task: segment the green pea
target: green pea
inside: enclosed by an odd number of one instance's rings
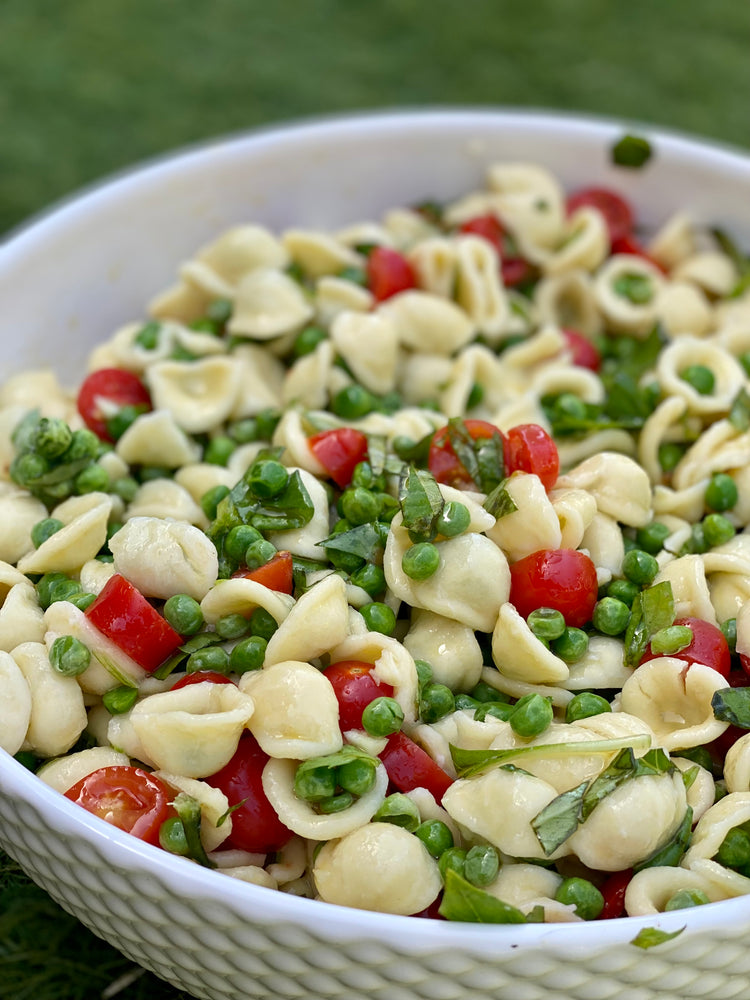
[[[731,653],[736,653],[737,631],[737,622],[736,618],[730,618],[720,624],[720,628],[726,639]]]
[[[503,721],[509,721],[514,710],[515,706],[506,702],[497,701],[492,703],[480,703],[476,709],[474,715],[475,721],[484,721],[488,717],[497,718]]]
[[[189,323],[189,328],[196,331],[210,334],[216,336],[220,335],[220,325],[206,316],[197,319]],[[185,360],[190,360],[194,358],[194,355],[178,344],[175,349],[180,351],[180,357]],[[191,355],[191,358],[185,358],[183,352]],[[174,351],[171,357],[175,357]]]
[[[523,738],[532,738],[539,735],[545,731],[553,720],[553,710],[550,700],[536,693],[532,693],[524,696],[517,702],[513,711],[508,720],[514,732]]]
[[[281,418],[281,411],[272,408],[268,408],[259,412],[255,417],[257,434],[257,440],[266,441],[271,441],[272,437]]]
[[[225,674],[229,673],[229,654],[220,646],[212,645],[199,649],[189,655],[185,668],[188,673],[202,671],[213,671]]]
[[[46,610],[48,606],[52,603],[52,589],[54,585],[63,582],[71,582],[65,573],[57,572],[52,572],[42,576],[36,585],[38,601],[42,610]]]
[[[73,580],[65,579],[58,582],[54,582],[50,585],[49,592],[49,599],[50,604],[60,601],[67,601],[81,593],[81,588],[79,583]]]
[[[418,542],[404,552],[402,559],[402,568],[404,573],[412,579],[419,581],[427,579],[436,572],[440,564],[440,554],[436,546],[430,542]]]
[[[244,477],[247,484],[256,496],[262,499],[271,499],[280,495],[287,486],[289,479],[289,473],[284,465],[274,459],[262,459],[254,462]]]
[[[482,703],[491,703],[499,701],[508,701],[507,696],[490,685],[483,681],[479,681],[475,686],[470,693],[471,697]]]
[[[455,695],[454,702],[455,710],[458,711],[468,710],[475,711],[481,704],[480,702],[473,698],[469,694],[463,693],[459,693]]]
[[[360,612],[364,619],[368,631],[377,632],[389,636],[394,632],[396,621],[396,616],[392,609],[384,603],[380,602],[372,602],[361,607]]]
[[[374,737],[386,737],[400,730],[404,720],[404,710],[394,698],[386,696],[381,696],[374,699],[364,709],[362,715],[362,726],[368,734]]]
[[[50,418],[42,417],[38,423],[34,437],[34,449],[46,459],[51,460],[58,458],[68,449],[72,442],[73,436],[71,429],[65,421],[59,418]]]
[[[203,461],[207,463],[222,466],[226,466],[231,455],[236,450],[237,444],[229,435],[218,435],[209,441],[203,455]]]
[[[572,393],[561,393],[554,402],[554,412],[561,417],[570,417],[581,420],[587,418],[588,412],[586,404],[578,397]]]
[[[680,555],[691,554],[700,554],[708,551],[709,546],[706,541],[703,529],[703,522],[691,525],[690,536],[680,549]]]
[[[650,643],[652,652],[661,654],[670,655],[676,653],[690,645],[694,637],[692,629],[687,626],[674,625],[658,630],[651,638]]]
[[[164,479],[170,479],[172,474],[170,469],[163,466],[144,465],[140,469],[138,473],[141,483],[151,482],[155,480]],[[217,489],[224,489],[228,491],[228,487],[217,487]]]
[[[385,798],[382,804],[373,817],[373,822],[387,822],[405,829],[410,832],[414,832],[420,824],[420,817],[418,809],[414,802],[406,795],[402,793],[393,793]]]
[[[245,554],[250,545],[264,538],[258,530],[250,525],[241,524],[234,527],[229,531],[224,540],[224,551],[229,557],[239,563],[245,561]]]
[[[248,619],[239,613],[231,613],[222,616],[216,621],[215,626],[216,634],[223,640],[231,640],[238,639],[245,635],[250,629],[250,623]]]
[[[330,407],[332,413],[344,420],[357,420],[367,415],[377,408],[377,398],[361,385],[353,384],[339,391],[332,399]]]
[[[52,644],[49,654],[49,660],[54,670],[63,676],[74,677],[83,673],[89,667],[91,656],[90,650],[79,640],[72,636],[58,636]]]
[[[636,584],[628,580],[614,580],[607,586],[606,596],[611,597],[632,608],[633,602],[642,589]]]
[[[392,440],[391,445],[397,457],[406,460],[410,457],[417,443],[413,438],[405,435],[397,435]]]
[[[194,598],[187,594],[177,594],[169,598],[165,603],[163,609],[164,617],[172,628],[182,636],[191,636],[200,631],[204,623],[204,617],[200,605]]]
[[[706,893],[701,889],[681,889],[668,900],[664,907],[664,912],[668,912],[681,909],[690,908],[707,904],[710,900]]]
[[[34,481],[47,473],[50,468],[50,463],[41,455],[31,452],[27,452],[16,456],[12,461],[10,467],[10,475],[13,481],[22,486],[33,485]]]
[[[325,330],[319,327],[313,326],[308,326],[301,331],[297,336],[292,347],[292,353],[295,358],[299,358],[311,354],[321,342],[327,339],[327,334]]]
[[[206,314],[209,319],[216,323],[223,325],[227,323],[231,317],[233,312],[233,304],[232,300],[225,298],[218,298],[211,301],[206,308]]]
[[[636,536],[636,542],[640,549],[656,556],[662,549],[664,543],[671,533],[669,528],[665,524],[655,521],[647,525],[638,529]]]
[[[377,765],[374,760],[370,761],[360,758],[355,758],[339,766],[336,772],[337,783],[344,791],[358,797],[367,793],[375,785],[375,773]]]
[[[498,854],[495,848],[490,845],[475,845],[468,850],[465,861],[464,875],[468,882],[480,888],[490,885],[497,876],[500,864]]]
[[[200,505],[203,512],[209,520],[215,520],[217,513],[217,509],[222,500],[229,494],[230,490],[228,486],[222,484],[214,487],[205,492],[202,496],[200,501]]]
[[[685,451],[684,447],[672,442],[662,442],[658,448],[658,461],[663,471],[668,474],[674,470],[681,460]]]
[[[341,511],[343,515],[351,524],[356,526],[373,521],[377,518],[380,510],[380,503],[376,495],[364,487],[354,487],[344,491],[341,497]]]
[[[384,485],[384,478],[376,476],[370,463],[366,461],[362,461],[357,464],[353,471],[350,485],[353,487],[360,487],[369,490],[373,490],[378,486],[382,489]]]
[[[126,503],[132,502],[138,491],[139,485],[136,479],[131,476],[123,476],[113,481],[111,485],[110,490],[122,499]]]
[[[254,442],[259,440],[258,426],[256,418],[249,417],[235,422],[229,425],[227,429],[227,434],[238,444],[245,444]]]
[[[323,814],[331,814],[343,811],[351,806],[354,801],[354,796],[349,792],[344,791],[340,793],[324,800],[318,803],[318,810]]]
[[[386,581],[384,572],[380,567],[373,563],[366,563],[364,566],[356,570],[351,576],[351,582],[356,586],[360,587],[366,591],[370,597],[375,597],[383,593],[386,587]]]
[[[381,396],[378,403],[378,411],[387,414],[392,414],[403,408],[403,400],[400,394],[395,391],[389,391]]]
[[[68,598],[69,602],[81,611],[85,611],[96,599],[96,594],[90,593],[80,592]]]
[[[705,504],[711,511],[720,512],[733,508],[737,503],[739,496],[737,487],[732,477],[725,473],[717,473],[712,476],[705,493]]]
[[[445,685],[437,683],[429,683],[422,690],[419,706],[419,713],[421,718],[425,723],[432,724],[455,710],[455,698],[450,689]]]
[[[469,393],[466,403],[466,410],[470,410],[480,405],[484,399],[485,391],[483,386],[479,382],[474,382]]]
[[[184,826],[179,817],[173,816],[163,822],[159,830],[159,841],[160,845],[164,850],[179,856],[188,856],[190,852]]]
[[[453,847],[444,851],[440,856],[438,860],[438,868],[443,881],[445,881],[447,871],[451,870],[462,876],[464,875],[467,853],[466,849]]]
[[[105,426],[110,437],[116,441],[119,440],[145,410],[144,405],[125,405],[109,418],[105,420]]]
[[[334,769],[326,767],[301,765],[296,771],[294,783],[294,792],[298,798],[311,802],[321,802],[334,796],[336,791],[336,775]]]
[[[652,554],[636,548],[626,553],[622,562],[622,572],[627,579],[639,586],[649,586],[653,581],[659,570],[659,564]]]
[[[433,857],[438,858],[446,851],[454,847],[454,838],[448,826],[440,820],[434,819],[421,822],[414,832],[415,836],[422,842]]]
[[[349,281],[367,288],[368,282],[367,272],[363,268],[354,266],[346,266],[336,275],[343,280]]]
[[[713,513],[708,515],[703,519],[702,523],[704,538],[709,548],[719,546],[731,540],[735,535],[735,530],[734,526],[730,520],[722,514],[718,513]]]
[[[271,614],[263,608],[257,607],[250,616],[250,622],[251,632],[253,636],[259,636],[268,641],[278,629],[278,624]]]
[[[680,379],[687,383],[701,395],[709,395],[714,391],[715,385],[715,377],[713,372],[707,366],[697,364],[691,365],[679,372]]]
[[[471,516],[468,508],[461,501],[450,501],[446,502],[441,513],[437,518],[436,525],[438,533],[447,538],[458,536],[467,530],[471,521]]]
[[[630,617],[630,608],[622,602],[612,597],[604,597],[596,603],[592,618],[592,622],[596,630],[606,635],[616,636],[625,631]]]
[[[573,723],[580,720],[611,712],[611,705],[606,699],[592,692],[581,692],[572,698],[566,707],[565,719],[566,723]]]
[[[571,877],[563,880],[554,896],[557,901],[566,905],[574,905],[575,913],[584,920],[594,920],[599,916],[604,906],[604,898],[601,892],[589,880],[578,877]]]
[[[229,658],[230,671],[239,674],[262,668],[264,662],[267,645],[267,640],[261,636],[253,635],[236,644],[231,651]]]
[[[636,305],[648,304],[652,299],[654,292],[653,284],[651,278],[644,274],[631,272],[624,273],[615,279],[612,286],[613,291],[619,296],[626,299]]]
[[[560,638],[566,630],[565,618],[559,610],[543,607],[532,611],[526,620],[532,632],[537,638],[548,641]]]
[[[36,548],[42,545],[45,541],[64,527],[63,522],[56,518],[49,517],[41,520],[34,525],[31,530],[31,541]]]
[[[743,868],[750,863],[750,834],[741,827],[735,827],[728,832],[714,858],[725,867],[735,869]]]
[[[129,686],[122,685],[111,689],[102,695],[102,701],[107,711],[113,715],[122,714],[129,711],[134,705],[138,698],[138,693],[137,689]]]
[[[246,550],[244,556],[244,560],[248,568],[252,570],[261,567],[270,561],[276,555],[277,550],[273,543],[261,537],[260,539],[251,543]]]
[[[133,344],[147,350],[154,350],[158,345],[161,328],[160,322],[152,321],[145,324],[136,334],[133,340]]]

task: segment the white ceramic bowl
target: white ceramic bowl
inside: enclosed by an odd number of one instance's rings
[[[750,993],[750,897],[662,915],[583,924],[487,926],[449,923],[354,911],[237,882],[152,848],[94,818],[40,782],[0,750],[0,843],[58,902],[135,961],[201,998],[354,998],[454,1000],[631,1000],[747,997]],[[33,223],[0,248],[0,290],[4,335],[0,343],[0,378],[27,366],[51,363],[74,385],[87,351],[122,322],[141,315],[144,301],[171,281],[176,265],[224,226],[253,219],[277,228],[293,224],[333,226],[379,214],[384,208],[429,197],[449,198],[478,184],[485,164],[502,158],[547,164],[567,185],[612,184],[636,203],[641,220],[655,225],[680,206],[750,242],[750,158],[716,146],[646,129],[656,153],[645,171],[625,171],[611,166],[608,152],[624,125],[548,114],[456,110],[337,118],[255,133],[167,158],[93,189]],[[644,952],[630,942],[644,926],[683,931],[675,940]]]

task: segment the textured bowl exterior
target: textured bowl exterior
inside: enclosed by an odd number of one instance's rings
[[[750,897],[652,917],[584,924],[487,926],[454,924],[349,910],[237,882],[145,845],[93,818],[36,779],[0,750],[0,845],[68,911],[135,961],[197,997],[215,1000],[370,997],[385,1000],[671,1000],[750,997]],[[613,183],[637,202],[646,221],[661,221],[680,206],[750,242],[750,160],[732,151],[648,130],[657,151],[654,164],[642,172],[613,172],[607,152],[623,125],[544,114],[447,110],[335,119],[242,137],[165,160],[91,191],[22,231],[0,250],[0,291],[7,327],[15,333],[0,343],[0,377],[39,362],[52,363],[75,382],[87,351],[120,323],[142,314],[143,302],[170,280],[176,265],[221,227],[252,218],[272,226],[343,224],[425,196],[449,198],[478,183],[485,163],[502,158],[546,163],[568,184]],[[667,932],[685,929],[673,940],[645,952],[631,943],[640,928],[656,926]]]

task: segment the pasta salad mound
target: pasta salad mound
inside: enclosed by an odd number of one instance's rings
[[[698,906],[750,892],[750,264],[728,236],[678,212],[645,240],[631,206],[614,190],[590,186],[570,193],[540,165],[501,162],[488,168],[485,186],[443,205],[426,202],[333,232],[241,223],[182,263],[176,283],[151,301],[148,319],[129,323],[92,351],[78,392],[68,393],[48,370],[21,373],[0,387],[0,746],[81,807],[143,841],[234,878],[300,896],[386,913],[496,923],[581,921]]]

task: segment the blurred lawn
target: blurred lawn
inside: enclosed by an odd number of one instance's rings
[[[485,0],[270,0],[0,0],[0,232],[83,184],[123,166],[180,145],[274,121],[334,111],[425,104],[513,105],[581,110],[683,129],[750,148],[750,3],[743,0]],[[3,1000],[96,1000],[108,983],[135,968],[82,929],[0,857],[0,995]],[[116,994],[117,1000],[177,1000],[181,995],[146,974]]]

